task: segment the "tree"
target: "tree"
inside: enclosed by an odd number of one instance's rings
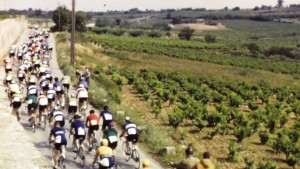
[[[52,28],[53,31],[71,31],[71,24],[72,20],[71,11],[69,10],[64,6],[60,6],[55,10],[53,12],[52,19],[55,24]],[[86,31],[86,18],[84,13],[82,12],[77,12],[75,18],[76,16],[76,26],[75,24],[76,31],[82,32]]]
[[[183,28],[178,35],[180,39],[185,40],[190,40],[195,30],[188,27],[184,28]]]
[[[171,12],[169,10],[166,15],[166,19],[171,19],[172,17]]]
[[[122,21],[120,18],[116,18],[115,21],[118,26],[120,26],[120,25]]]
[[[278,0],[278,2],[277,6],[280,8],[284,7],[283,6],[284,1],[282,0]]]

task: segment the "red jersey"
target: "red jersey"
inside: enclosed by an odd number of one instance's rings
[[[99,116],[95,114],[92,114],[88,116],[86,120],[89,124],[90,126],[94,126],[99,125],[99,120],[100,120]]]

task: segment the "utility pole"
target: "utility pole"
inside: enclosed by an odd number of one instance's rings
[[[71,41],[71,47],[70,56],[71,54],[70,59],[70,63],[71,65],[75,65],[75,27],[76,23],[75,18],[76,20],[75,15],[75,0],[72,0],[72,26]]]
[[[61,10],[60,3],[58,1],[59,13],[59,31],[61,31]]]

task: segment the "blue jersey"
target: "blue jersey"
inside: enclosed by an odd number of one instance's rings
[[[103,119],[103,121],[104,123],[109,122],[113,120],[112,113],[108,111],[103,111],[100,113],[100,117],[104,118]]]
[[[54,136],[55,145],[56,144],[67,144],[67,140],[65,136],[66,132],[65,134],[65,129],[63,128],[57,127],[53,127],[51,130],[50,135],[53,136]]]
[[[85,127],[84,123],[79,120],[76,120],[72,122],[71,127],[72,129],[73,127],[75,131],[75,135],[78,135],[76,136],[81,135],[85,135],[85,132],[84,127]]]

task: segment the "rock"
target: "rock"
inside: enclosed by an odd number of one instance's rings
[[[176,152],[176,151],[175,147],[171,146],[167,146],[169,147],[165,147],[164,150],[166,154],[175,154]]]
[[[125,115],[125,111],[116,111],[116,115],[119,115],[124,116]]]
[[[139,131],[143,131],[147,130],[147,127],[145,126],[139,126],[137,127]]]

